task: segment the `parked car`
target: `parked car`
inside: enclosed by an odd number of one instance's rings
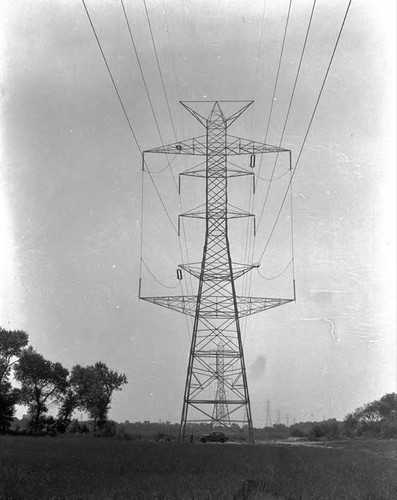
[[[211,442],[218,442],[223,443],[227,441],[228,441],[228,437],[222,432],[215,432],[215,431],[208,434],[202,435],[200,439],[201,442],[204,443],[208,441]]]

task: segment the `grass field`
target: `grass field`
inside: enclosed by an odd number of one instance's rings
[[[290,446],[276,443],[248,445],[244,444],[186,444],[120,440],[113,438],[55,437],[33,437],[1,436],[0,441],[0,500],[59,499],[241,499],[358,499],[370,500],[397,499],[397,441],[341,442],[325,446]]]

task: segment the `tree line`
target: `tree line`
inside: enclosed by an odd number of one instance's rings
[[[346,430],[348,436],[355,437],[367,436],[371,437],[388,438],[397,437],[397,393],[387,393],[379,399],[371,402],[361,407],[357,408],[354,412],[350,413],[345,417],[344,422]]]
[[[50,419],[58,432],[64,432],[71,421],[73,413],[77,410],[86,411],[93,423],[95,431],[103,431],[108,421],[108,416],[114,391],[120,390],[127,382],[126,375],[110,370],[105,363],[99,362],[88,366],[74,365],[70,371],[60,363],[51,361],[47,359],[30,345],[28,334],[22,330],[6,330],[0,327],[0,433],[8,432],[14,417],[17,405],[24,405],[28,407],[29,425],[32,432],[36,433],[42,431],[49,419],[47,414],[51,405],[56,405],[58,409],[56,419]],[[18,383],[17,388],[11,383],[11,379]]]

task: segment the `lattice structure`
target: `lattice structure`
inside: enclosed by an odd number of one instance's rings
[[[270,403],[271,402],[267,401],[266,412],[266,416],[265,427],[272,427],[272,421],[270,409]]]
[[[227,118],[222,109],[224,101],[205,102],[210,108],[207,118],[198,110],[202,104],[187,102],[180,103],[206,128],[206,135],[149,150],[144,153],[195,155],[205,156],[205,167],[195,167],[179,175],[206,178],[206,201],[204,205],[182,213],[179,217],[204,219],[206,224],[202,262],[184,263],[178,267],[198,279],[197,296],[173,296],[139,297],[144,300],[194,317],[194,321],[181,420],[180,439],[184,439],[187,422],[204,422],[230,428],[235,424],[248,429],[248,440],[254,439],[250,404],[240,326],[240,318],[288,303],[294,299],[240,296],[236,295],[235,280],[258,266],[251,263],[234,263],[231,256],[229,240],[228,221],[233,218],[245,217],[255,219],[255,215],[228,204],[228,178],[250,175],[254,173],[235,166],[229,168],[227,159],[229,155],[251,155],[251,160],[256,154],[271,153],[291,153],[288,150],[228,135],[228,127],[251,105],[252,100],[239,105],[237,110]]]
[[[216,359],[216,366],[217,388],[215,399],[216,402],[214,406],[213,421],[217,423],[220,422],[227,427],[231,425],[230,418],[225,388],[225,367],[224,346],[223,342],[220,342],[218,348]]]

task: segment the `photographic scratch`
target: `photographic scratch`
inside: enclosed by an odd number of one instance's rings
[[[340,339],[338,339],[335,333],[335,325],[333,319],[335,319],[336,318],[331,319],[325,318],[303,318],[302,321],[323,321],[328,322],[331,326],[330,334],[333,339],[334,340],[338,343],[340,343]],[[345,317],[340,317],[343,318]]]

